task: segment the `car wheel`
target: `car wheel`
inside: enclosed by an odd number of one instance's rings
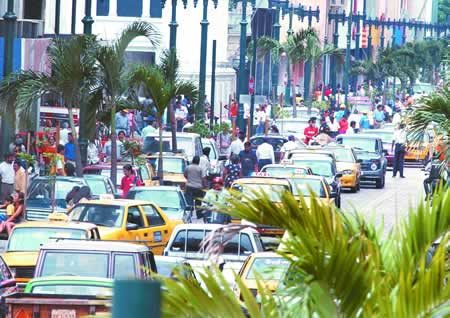
[[[385,182],[385,176],[383,176],[383,177],[377,180],[376,181],[376,188],[380,189],[384,188]]]

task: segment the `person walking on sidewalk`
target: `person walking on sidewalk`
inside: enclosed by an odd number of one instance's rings
[[[201,218],[200,212],[198,208],[204,195],[204,191],[206,184],[206,177],[202,168],[199,164],[200,162],[200,156],[194,156],[191,165],[187,166],[185,170],[184,175],[187,181],[186,188],[186,198],[189,205],[196,208],[197,214],[197,219]]]

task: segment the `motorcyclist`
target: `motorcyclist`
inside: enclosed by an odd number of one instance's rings
[[[440,159],[440,153],[435,153],[432,160],[428,163],[424,170],[429,172],[428,176],[424,179],[423,183],[426,196],[425,195],[425,199],[428,199],[432,193],[434,189],[433,190],[433,185],[434,183],[438,183],[442,177],[442,171],[444,167],[445,169],[445,164]]]
[[[224,182],[222,177],[214,177],[212,181],[212,188],[208,190],[204,196],[202,206],[206,208],[203,212],[203,219],[204,223],[226,224],[231,222],[231,217],[227,214],[217,212],[217,210],[211,207],[217,204],[225,204],[227,195],[227,191],[223,189]]]

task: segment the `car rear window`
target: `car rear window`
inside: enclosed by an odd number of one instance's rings
[[[108,278],[108,274],[109,254],[105,253],[86,253],[71,251],[47,251],[45,254],[40,276],[76,276],[99,277]]]

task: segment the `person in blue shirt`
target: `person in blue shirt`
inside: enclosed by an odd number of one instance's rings
[[[345,114],[345,104],[341,104],[340,106],[340,110],[334,114],[336,115],[334,116],[336,121],[339,122],[339,121]]]
[[[68,136],[68,143],[65,144],[64,148],[64,152],[65,162],[75,162],[75,150],[74,139],[72,133],[69,133]]]
[[[128,115],[128,110],[126,109],[122,109],[121,111],[116,113],[115,116],[116,127],[116,131],[124,131],[128,136],[130,132],[130,125]]]
[[[385,114],[383,105],[379,104],[381,105],[378,105],[376,111],[375,109],[374,114],[375,128],[378,128],[384,123],[385,119]]]
[[[257,171],[258,167],[257,162],[257,158],[255,152],[252,150],[251,143],[247,141],[247,142],[244,143],[244,150],[243,150],[239,153],[239,157],[241,164],[241,166],[242,176],[246,177],[251,175],[253,172]]]
[[[360,129],[370,129],[370,122],[367,113],[367,111],[363,111],[362,113],[362,117],[360,119],[359,126],[360,124]]]

